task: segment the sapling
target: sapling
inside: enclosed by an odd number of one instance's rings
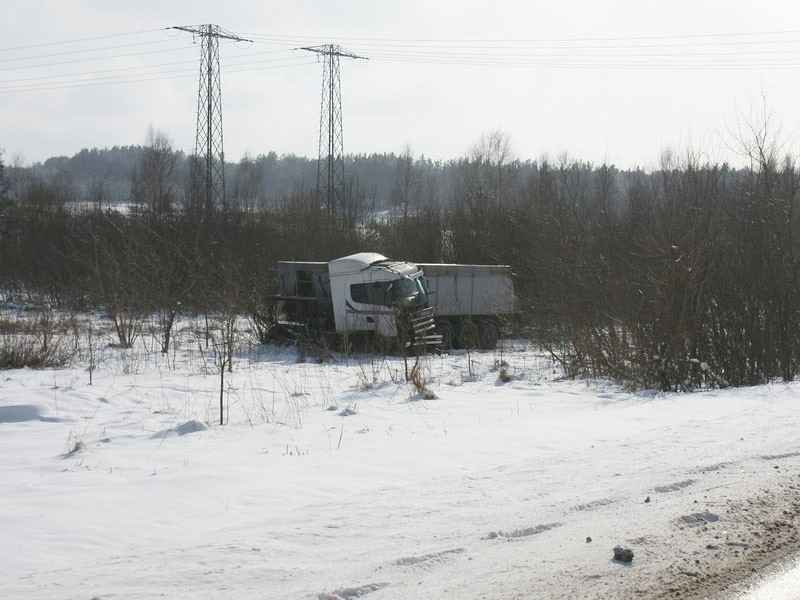
[[[88,330],[87,334],[88,338],[89,364],[89,386],[93,385],[93,374],[96,367],[95,358],[94,346],[93,339],[93,324],[91,319],[89,319],[88,324]]]
[[[229,367],[230,355],[227,351],[225,342],[223,341],[219,343],[214,342],[215,355],[219,374],[219,411],[220,419],[219,424],[224,426],[224,395],[225,375],[226,367]]]

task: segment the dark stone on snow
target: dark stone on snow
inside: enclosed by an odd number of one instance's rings
[[[629,549],[617,546],[613,549],[614,555],[614,561],[626,563],[631,563],[634,557],[633,551]]]

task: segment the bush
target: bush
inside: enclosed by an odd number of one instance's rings
[[[68,362],[71,357],[72,353],[66,349],[61,337],[55,337],[53,324],[50,319],[43,318],[39,320],[13,319],[0,319],[0,370],[5,369],[31,368],[38,369],[63,366]]]
[[[3,335],[0,339],[0,369],[14,369],[25,368],[38,369],[64,366],[72,355],[62,347],[60,341],[43,344],[41,338],[27,336],[13,336]]]

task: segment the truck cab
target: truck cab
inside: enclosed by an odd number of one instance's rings
[[[414,264],[390,259],[378,253],[362,252],[323,263],[304,263],[285,261],[277,263],[281,279],[281,297],[285,313],[289,318],[324,333],[330,322],[338,336],[366,335],[400,340],[405,346],[435,344],[439,338],[433,334],[434,325],[422,270]]]
[[[339,333],[350,332],[373,331],[384,338],[403,336],[407,318],[428,306],[422,271],[415,265],[406,262],[391,260],[380,254],[364,252],[331,261],[328,266],[336,329]]]

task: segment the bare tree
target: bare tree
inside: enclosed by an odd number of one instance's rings
[[[477,142],[471,147],[467,157],[470,175],[469,183],[485,194],[492,203],[496,205],[501,204],[507,199],[515,172],[515,157],[513,152],[509,134],[500,130],[495,130],[482,134]]]
[[[418,203],[421,187],[421,174],[415,164],[415,160],[410,145],[406,144],[403,149],[402,153],[398,156],[392,192],[392,204],[400,213],[404,219],[408,218],[410,209]]]
[[[165,133],[157,131],[150,127],[147,134],[147,139],[139,165],[134,177],[131,193],[132,200],[145,208],[155,219],[161,219],[172,210],[173,203],[176,199],[177,156],[173,150],[171,140]]]
[[[95,179],[90,184],[85,197],[93,209],[100,210],[108,206],[110,199],[110,195],[105,181],[101,179]]]
[[[473,262],[503,262],[508,246],[504,238],[509,229],[511,200],[517,191],[514,187],[514,178],[519,162],[513,161],[509,137],[504,132],[496,131],[482,135],[480,139],[458,163],[459,179],[454,187],[452,207],[450,217],[448,247],[453,252],[446,252],[451,260]]]
[[[256,207],[264,205],[266,200],[263,187],[263,174],[260,166],[249,154],[245,153],[239,163],[233,190],[233,203],[235,207],[251,210]]]

